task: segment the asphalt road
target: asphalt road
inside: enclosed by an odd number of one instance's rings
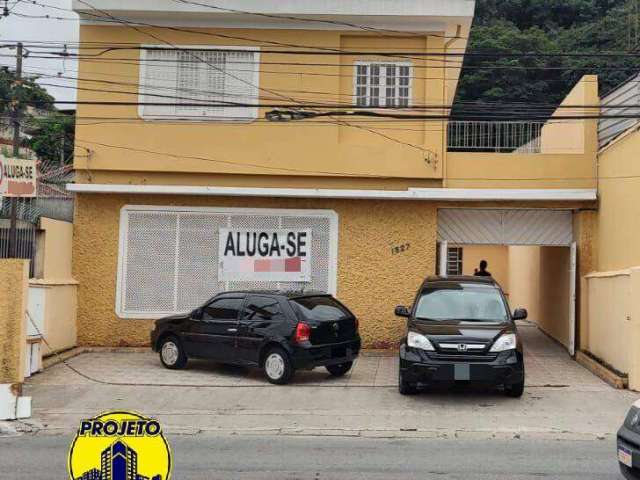
[[[440,479],[480,480],[565,479],[595,480],[620,479],[615,454],[615,447],[611,441],[455,440],[417,439],[373,439],[342,437],[258,436],[229,436],[197,435],[193,436],[169,436],[175,463],[173,479],[276,480],[365,479],[369,480]],[[71,438],[67,435],[41,435],[0,438],[0,478],[40,480],[66,479],[66,457]]]

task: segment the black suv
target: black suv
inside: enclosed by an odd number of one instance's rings
[[[156,321],[151,336],[151,344],[154,351],[159,352],[161,361],[165,367],[172,369],[184,368],[189,358],[211,359],[223,363],[262,367],[268,381],[275,384],[285,384],[290,380],[296,369],[311,369],[323,365],[333,376],[342,376],[350,370],[361,346],[357,319],[346,307],[330,295],[319,293],[286,292],[272,291],[238,291],[222,293],[214,297],[203,306],[188,314],[168,317]]]
[[[451,276],[447,277],[431,277],[425,280],[418,292],[412,310],[401,306],[396,308],[395,315],[407,318],[408,333],[400,348],[399,389],[402,395],[415,393],[418,389],[437,384],[469,383],[496,386],[503,386],[506,394],[513,397],[519,397],[523,395],[525,376],[522,344],[514,320],[526,319],[527,311],[519,308],[512,316],[500,286],[491,278],[483,277]]]

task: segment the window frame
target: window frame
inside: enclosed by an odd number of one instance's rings
[[[463,275],[464,269],[464,248],[460,246],[449,246],[447,249],[447,275]],[[450,258],[450,254],[453,252],[457,252],[457,257],[455,261],[457,268],[456,272],[451,272],[449,268],[452,261]]]
[[[239,301],[240,305],[236,317],[236,322],[241,318],[244,307],[246,301],[246,297],[236,296],[218,296],[207,303],[202,308],[203,314],[203,318],[199,321],[206,322],[227,322],[233,319],[205,319],[204,316],[206,313],[206,309],[215,303],[226,300],[232,300]]]
[[[151,122],[158,121],[162,122],[199,123],[215,122],[222,123],[253,123],[259,119],[259,105],[261,54],[261,48],[253,46],[193,45],[176,45],[175,48],[165,48],[161,45],[151,44],[142,44],[140,48],[139,60],[140,64],[139,71],[139,80],[138,99],[140,104],[138,107],[138,115],[140,119],[146,122]],[[160,49],[181,51],[182,50],[227,50],[248,51],[254,53],[254,62],[251,83],[254,87],[256,96],[247,103],[255,103],[255,107],[247,107],[251,116],[240,118],[217,116],[206,116],[190,118],[183,118],[179,115],[175,114],[169,115],[148,115],[144,113],[146,98],[148,94],[152,94],[155,92],[148,88],[145,81],[147,72],[147,60],[146,56],[149,49]],[[178,96],[176,85],[176,91],[174,95]]]
[[[254,323],[266,321],[262,319],[246,318],[245,313],[247,306],[252,299],[260,299],[271,300],[273,304],[277,305],[278,311],[277,316],[281,316],[285,321],[288,317],[285,311],[283,310],[281,302],[279,298],[267,295],[259,294],[247,294],[242,309],[240,313],[240,321],[248,323]]]
[[[413,84],[414,66],[412,61],[386,61],[355,61],[353,67],[353,106],[363,108],[379,108],[383,109],[404,108],[409,108],[413,106]],[[385,66],[392,65],[398,67],[409,67],[408,102],[406,106],[396,106],[390,107],[385,105],[387,96],[386,95],[386,72],[384,75],[385,81],[385,85],[379,84],[380,93],[379,97],[380,105],[374,107],[370,103],[370,69],[372,65],[378,65]],[[358,66],[367,66],[369,70],[367,74],[367,92],[366,97],[367,101],[366,105],[358,105]],[[399,94],[400,85],[396,84],[395,88]],[[397,76],[396,80],[401,77]]]

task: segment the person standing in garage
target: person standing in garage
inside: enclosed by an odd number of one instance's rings
[[[479,265],[479,269],[475,269],[474,276],[492,277],[492,274],[487,270],[488,264],[487,260],[482,260]]]

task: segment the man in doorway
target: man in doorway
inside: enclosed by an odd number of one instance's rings
[[[493,275],[487,270],[488,264],[487,260],[482,260],[479,265],[479,269],[475,269],[474,277],[475,276],[479,276],[490,277]]]

